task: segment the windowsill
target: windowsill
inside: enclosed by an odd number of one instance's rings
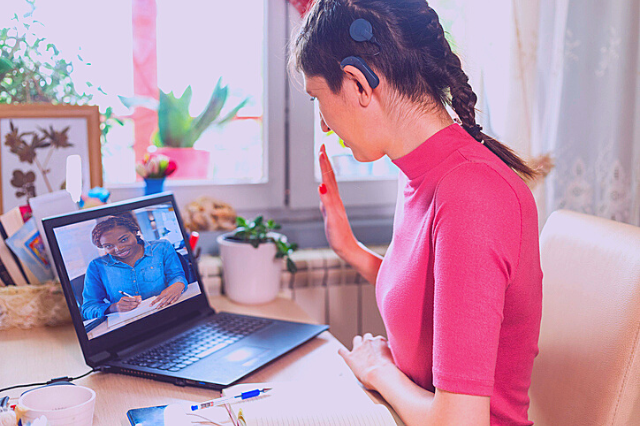
[[[178,184],[165,185],[165,190],[174,193],[179,211],[183,213],[188,203],[203,195],[211,197],[230,204],[236,211],[238,215],[251,219],[261,215],[282,224],[282,233],[286,235],[290,241],[298,243],[300,248],[310,248],[327,247],[322,216],[316,204],[313,208],[301,208],[293,209],[285,206],[255,207],[254,200],[249,196],[240,196],[238,204],[232,199],[224,195],[220,186],[206,185],[189,185],[184,181]],[[384,205],[378,206],[372,206],[346,207],[352,229],[357,239],[365,245],[384,245],[390,242],[392,233],[394,205]],[[110,201],[114,202],[144,196],[144,182],[137,182],[132,184],[107,187],[112,193]],[[201,233],[200,245],[204,254],[217,254],[217,244],[214,239],[224,231],[206,231]],[[239,196],[238,191],[233,188],[227,188],[227,194]]]
[[[328,245],[324,231],[324,224],[321,218],[295,222],[283,222],[280,232],[285,235],[289,241],[297,243],[301,249],[318,248],[327,248]],[[393,217],[386,217],[370,219],[366,218],[354,219],[350,221],[352,229],[357,239],[363,244],[368,247],[375,246],[388,245],[391,240],[393,224]],[[216,241],[217,237],[231,231],[224,231],[210,231],[200,232],[200,238],[198,244],[204,254],[217,256],[219,253],[218,245]]]
[[[165,180],[164,187],[167,188],[201,187],[228,186],[253,185],[258,185],[265,184],[267,180],[257,181],[240,181],[236,180],[222,181],[214,181],[203,179],[201,180]],[[106,185],[107,190],[132,189],[144,188],[145,181],[137,181],[132,183],[114,183]]]

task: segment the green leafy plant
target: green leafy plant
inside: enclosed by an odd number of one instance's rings
[[[297,266],[289,256],[299,247],[296,243],[289,243],[284,236],[281,235],[277,238],[274,237],[272,231],[281,229],[281,225],[271,220],[264,221],[263,216],[258,216],[252,221],[248,221],[244,218],[239,216],[235,219],[237,227],[233,234],[228,238],[235,241],[239,241],[251,244],[255,248],[264,243],[275,243],[276,247],[276,258],[286,258],[287,270],[292,273],[297,272]]]
[[[37,34],[36,29],[44,25],[32,17],[36,8],[34,0],[26,0],[32,10],[21,19],[16,13],[12,19],[16,23],[11,27],[0,29],[0,103],[4,104],[37,102],[56,103],[86,104],[92,99],[92,95],[77,90],[71,76],[74,68],[73,63],[62,56],[56,46]],[[84,62],[80,56],[77,57],[80,62]]]
[[[61,55],[56,45],[39,36],[37,29],[45,26],[33,17],[36,7],[35,0],[25,0],[32,10],[21,18],[15,13],[12,19],[14,26],[0,29],[0,104],[19,104],[39,102],[57,104],[72,104],[79,105],[88,104],[93,98],[93,94],[78,91],[73,79],[74,63]],[[103,150],[106,143],[106,137],[109,131],[115,124],[124,125],[123,121],[113,115],[112,107],[108,107],[102,115],[100,127]],[[87,89],[93,87],[99,92],[106,94],[101,87],[95,87],[91,82],[86,82]],[[90,66],[78,55],[78,62]]]
[[[180,97],[176,98],[173,92],[166,93],[159,89],[159,100],[141,97],[128,98],[120,96],[121,101],[129,108],[144,107],[158,111],[158,130],[154,135],[152,141],[157,147],[184,147],[191,148],[206,129],[213,125],[221,126],[229,122],[237,115],[238,111],[246,105],[250,98],[246,98],[234,107],[224,116],[220,117],[222,109],[227,101],[229,91],[228,86],[222,86],[220,78],[207,105],[201,114],[196,117],[192,117],[189,112],[192,95],[192,89],[189,85]]]

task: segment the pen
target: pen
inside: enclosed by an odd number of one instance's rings
[[[134,296],[133,296],[121,290],[118,292],[122,295],[129,297],[136,297]]]
[[[251,398],[256,397],[271,390],[271,388],[265,388],[261,389],[255,389],[250,391],[242,392],[241,394],[234,396],[222,397],[204,402],[196,405],[191,405],[191,410],[194,411],[201,409],[217,406],[223,404],[234,402]]]

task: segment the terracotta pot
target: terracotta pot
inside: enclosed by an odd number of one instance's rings
[[[248,243],[226,239],[234,233],[226,233],[217,238],[223,266],[223,278],[225,294],[233,301],[244,304],[260,304],[267,303],[275,299],[280,289],[280,284],[283,265],[283,259],[275,259],[276,251],[275,243],[262,243],[256,248]],[[280,234],[272,234],[276,239]]]
[[[157,149],[156,153],[164,155],[175,161],[177,166],[176,171],[170,175],[170,179],[206,179],[208,175],[210,156],[209,151],[199,150],[192,148],[181,148],[161,147]]]

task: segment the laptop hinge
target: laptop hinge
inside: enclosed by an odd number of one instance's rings
[[[95,354],[88,358],[88,364],[92,367],[98,366],[102,364],[106,361],[112,358],[112,354],[106,351],[102,351]]]

